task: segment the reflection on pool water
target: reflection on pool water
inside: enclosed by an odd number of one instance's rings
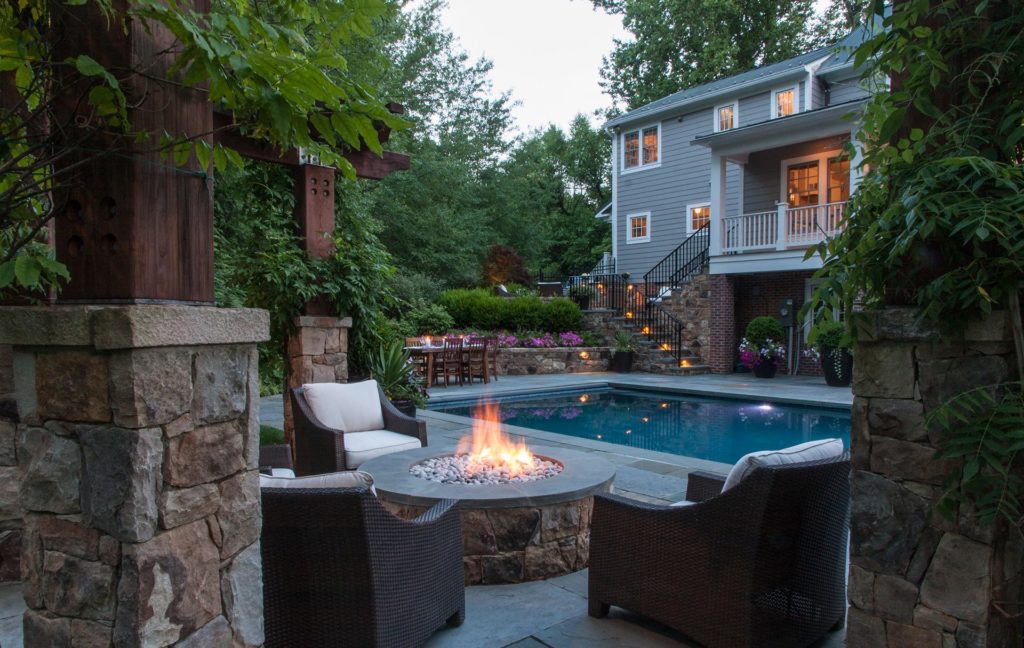
[[[803,406],[721,399],[646,391],[603,388],[597,390],[498,398],[502,421],[508,424],[627,446],[728,463],[732,463],[751,451],[783,448],[816,439],[838,437],[849,447],[850,415],[848,411]],[[430,405],[431,410],[472,417],[476,406],[475,401]]]

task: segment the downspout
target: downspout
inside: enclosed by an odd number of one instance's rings
[[[618,258],[618,242],[617,233],[618,229],[617,186],[617,136],[613,128],[606,128],[606,133],[611,137],[611,169],[612,173],[611,184],[611,213],[610,217],[612,228],[611,234],[612,238],[612,253],[617,271],[620,270]]]

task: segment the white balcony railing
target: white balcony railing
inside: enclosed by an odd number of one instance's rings
[[[779,204],[776,210],[726,217],[721,220],[722,234],[721,253],[736,253],[771,250],[781,250],[811,246],[840,232],[846,205],[845,201],[821,205],[791,208],[785,204]]]

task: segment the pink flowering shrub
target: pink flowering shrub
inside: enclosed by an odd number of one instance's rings
[[[740,362],[749,369],[753,369],[763,363],[768,362],[778,363],[784,361],[786,357],[786,350],[784,346],[768,338],[763,345],[759,346],[750,342],[747,338],[743,338],[739,347]]]
[[[567,331],[559,335],[559,341],[561,346],[571,347],[580,346],[583,342],[583,338],[579,335],[572,331]]]

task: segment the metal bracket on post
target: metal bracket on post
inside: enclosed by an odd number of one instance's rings
[[[306,152],[306,149],[300,147],[298,150],[298,160],[300,165],[315,165],[320,166],[319,156],[310,154]]]

